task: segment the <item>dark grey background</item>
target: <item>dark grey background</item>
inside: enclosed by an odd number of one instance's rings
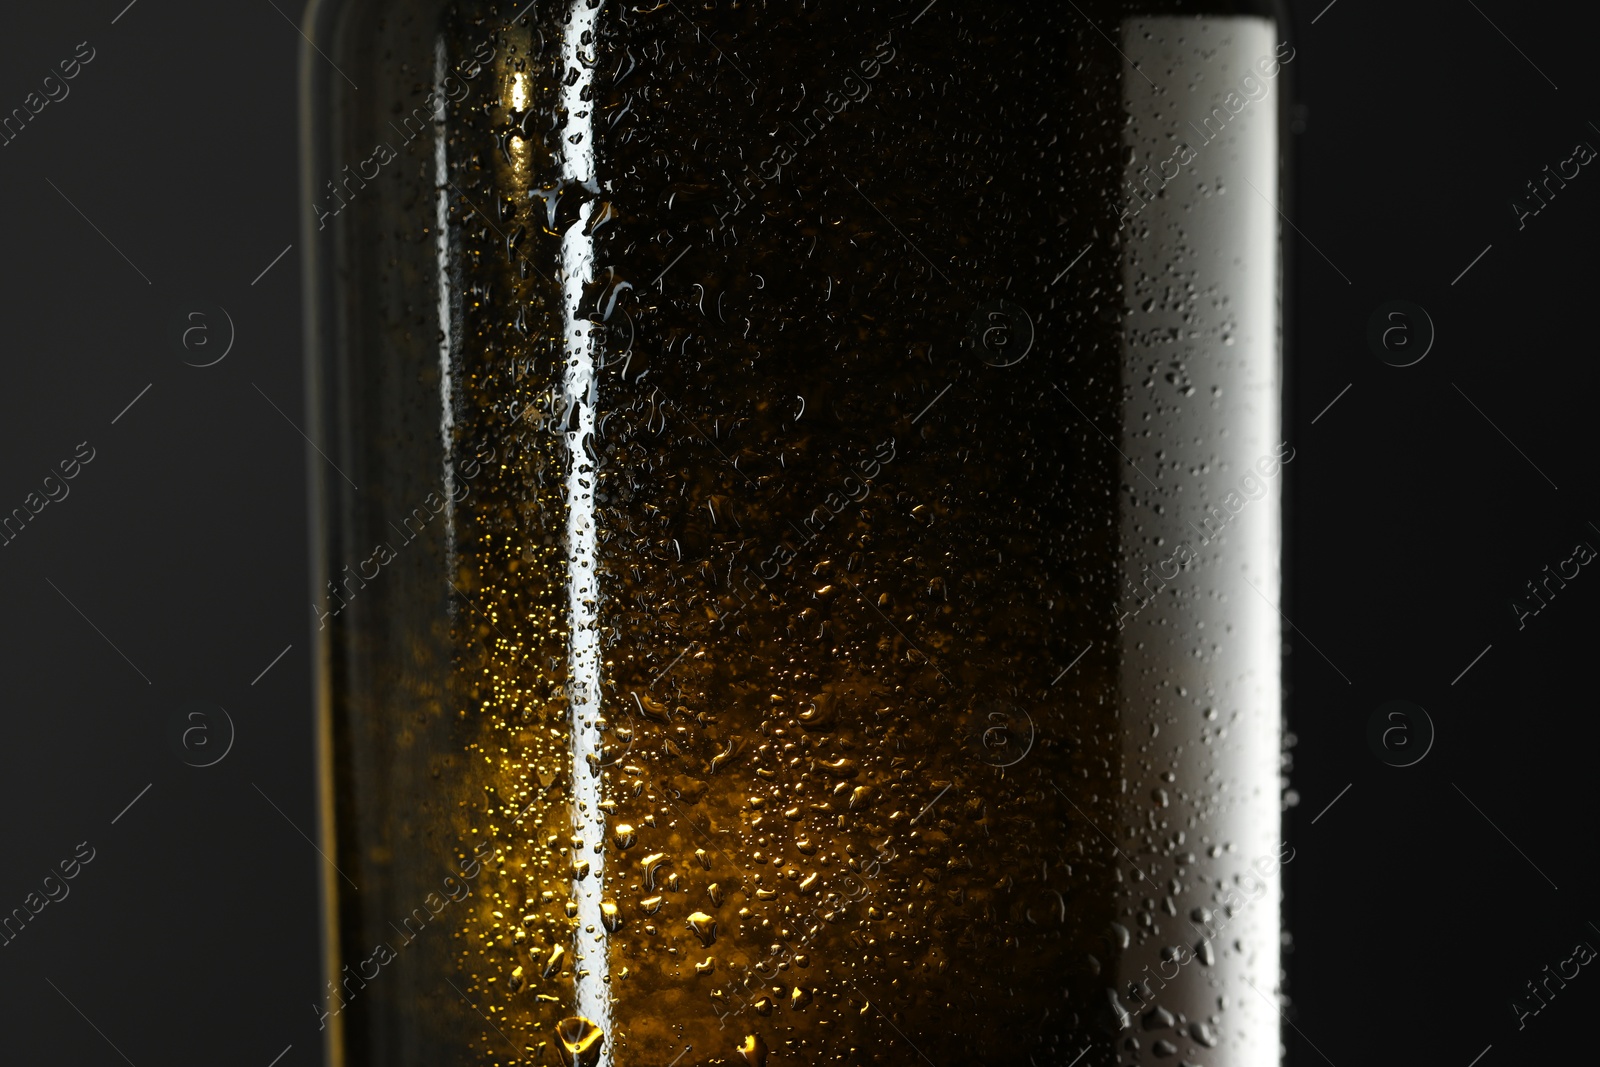
[[[0,556],[4,741],[0,743],[0,913],[11,911],[85,840],[96,857],[0,956],[0,1057],[9,1062],[188,1064],[303,1065],[318,1062],[315,884],[310,736],[300,281],[295,3],[69,2],[12,7],[0,38],[0,112],[9,112],[84,40],[96,57],[0,156],[4,227],[4,385],[0,392],[0,512],[10,511],[85,440],[96,457]],[[1591,255],[1600,200],[1600,163],[1589,165],[1519,232],[1510,200],[1582,139],[1598,147],[1590,26],[1551,4],[1296,4],[1294,89],[1303,108],[1289,238],[1294,259],[1290,595],[1294,784],[1302,802],[1289,814],[1290,1062],[1470,1064],[1572,1062],[1600,985],[1589,966],[1520,1031],[1510,1001],[1583,940],[1600,947],[1592,901],[1596,569],[1588,566],[1519,632],[1510,604],[1525,582],[1599,538],[1591,415],[1597,393]],[[1370,712],[1397,697],[1427,708],[1438,734],[1425,760],[1403,770],[1381,764],[1366,741]],[[1387,367],[1366,346],[1368,316],[1395,298],[1426,307],[1439,336],[1422,364]],[[228,358],[199,370],[221,347],[182,349],[173,322],[201,309],[214,347],[227,341],[221,307],[237,327]],[[183,718],[195,699],[226,708],[238,735],[225,760],[199,769],[227,741],[224,721]]]

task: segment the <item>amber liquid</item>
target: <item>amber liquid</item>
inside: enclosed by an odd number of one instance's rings
[[[384,239],[432,249],[433,186],[446,207],[448,471],[459,496],[416,567],[450,567],[432,634],[383,633],[382,587],[352,605],[344,687],[373,694],[335,727],[342,855],[365,885],[340,901],[344,958],[367,957],[381,936],[397,958],[359,989],[347,985],[343,1023],[354,1062],[669,1064],[1051,1064],[1111,1062],[1115,1014],[1107,1005],[1121,874],[1109,840],[1124,775],[1116,658],[1119,375],[1119,58],[1069,6],[998,4],[909,13],[897,5],[623,5],[607,0],[585,38],[558,4],[504,24],[517,5],[459,4],[443,32],[444,68],[460,73],[487,40],[494,56],[442,112],[443,182],[425,139],[392,166],[416,172],[415,228]],[[395,336],[438,332],[427,275],[395,268]],[[464,895],[412,900],[451,872]]]

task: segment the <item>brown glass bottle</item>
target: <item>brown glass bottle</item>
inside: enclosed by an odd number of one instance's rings
[[[1268,16],[1046,4],[568,3],[350,3],[314,8],[305,70],[315,484],[330,986],[318,1011],[337,1064],[1044,1064],[1277,1062],[1277,486],[1293,453],[1278,434],[1277,108],[1288,49]]]

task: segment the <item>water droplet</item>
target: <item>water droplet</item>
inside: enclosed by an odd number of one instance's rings
[[[562,1063],[567,1067],[592,1067],[599,1062],[605,1034],[592,1022],[580,1015],[562,1019],[557,1025],[556,1030],[562,1053]]]
[[[1112,1025],[1115,1030],[1127,1029],[1131,1024],[1130,1016],[1127,1010],[1120,1002],[1115,989],[1107,988],[1105,992],[1107,997],[1107,1005],[1110,1011]]]
[[[644,872],[646,888],[651,889],[656,888],[656,874],[659,869],[670,861],[664,853],[654,853],[644,857],[640,862]]]
[[[1213,1028],[1207,1023],[1199,1020],[1195,1020],[1190,1023],[1189,1029],[1190,1035],[1197,1043],[1207,1048],[1214,1048],[1218,1043],[1218,1036]]]
[[[738,752],[739,746],[737,739],[730,739],[724,750],[713,756],[709,765],[709,773],[714,774],[723,766],[732,760]]]
[[[1169,1029],[1173,1026],[1176,1020],[1172,1013],[1163,1007],[1157,1006],[1142,1018],[1142,1025],[1145,1030]]]
[[[697,911],[688,916],[687,923],[699,938],[703,947],[709,947],[715,942],[717,929],[716,920],[711,916],[703,912]]]
[[[765,1067],[768,1049],[763,1039],[758,1035],[747,1035],[738,1048],[739,1053],[750,1067]]]
[[[842,757],[833,761],[818,761],[818,765],[836,777],[846,779],[854,777],[858,772],[858,763],[852,759]]]
[[[647,695],[642,697],[634,694],[636,702],[643,714],[656,721],[663,723],[669,723],[671,718],[669,710],[664,706]]]
[[[827,699],[821,699],[819,703],[810,705],[801,711],[798,717],[803,728],[807,730],[818,730],[831,724],[834,718],[834,709],[832,701]]]

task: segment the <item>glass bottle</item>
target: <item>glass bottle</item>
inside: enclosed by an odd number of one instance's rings
[[[1087,1064],[1278,1062],[1280,826],[1279,488],[1293,453],[1280,432],[1279,116],[1292,49],[1264,4],[952,3],[318,0],[308,12],[303,70],[310,426],[327,986],[315,1008],[334,1065]]]

